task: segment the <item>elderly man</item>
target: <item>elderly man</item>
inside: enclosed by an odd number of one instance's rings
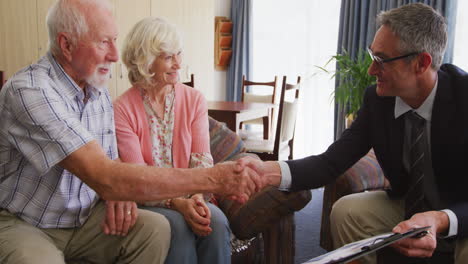
[[[385,232],[403,232],[415,227],[431,226],[429,235],[422,238],[410,238],[395,244],[394,249],[406,256],[425,258],[441,254],[450,250],[451,239],[455,241],[455,263],[468,263],[468,197],[466,189],[468,178],[464,174],[468,158],[468,74],[455,66],[447,64],[440,66],[447,42],[447,31],[444,18],[429,6],[422,4],[411,4],[378,14],[379,28],[369,49],[373,62],[367,72],[377,78],[377,84],[368,88],[365,94],[363,104],[356,119],[348,130],[322,154],[292,161],[263,163],[250,160],[241,161],[266,176],[270,184],[278,185],[287,190],[297,190],[320,187],[331,182],[373,148],[385,175],[391,184],[391,190],[356,194],[343,197],[334,205],[331,215],[333,243],[335,247]],[[374,255],[364,259],[364,263],[375,263],[376,259]]]
[[[0,263],[63,263],[70,261],[81,261],[97,263],[162,263],[167,253],[170,240],[170,229],[167,220],[159,214],[138,210],[133,202],[123,201],[147,201],[177,197],[190,193],[209,192],[225,195],[244,201],[262,184],[255,172],[249,169],[245,170],[235,164],[222,164],[210,169],[166,169],[125,164],[118,162],[112,104],[105,84],[109,77],[111,63],[118,61],[116,46],[117,30],[109,4],[105,1],[87,0],[58,0],[49,11],[47,21],[49,32],[50,52],[36,63],[21,70],[6,83],[0,94],[0,114],[2,122],[0,129]]]

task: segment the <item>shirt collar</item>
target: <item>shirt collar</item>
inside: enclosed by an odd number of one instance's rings
[[[49,52],[47,52],[47,57],[55,71],[59,77],[59,81],[62,85],[65,93],[72,97],[76,97],[80,100],[84,100],[85,94],[82,88],[78,86],[74,80],[68,75],[60,64],[56,60],[53,55]],[[87,85],[86,89],[89,94],[89,99],[92,100],[98,98],[101,94],[101,92],[93,86]]]
[[[400,97],[396,97],[394,113],[395,117],[395,119],[409,111],[412,110],[422,117],[427,121],[431,121],[433,105],[438,84],[438,80],[436,80],[435,85],[433,88],[431,92],[420,107],[416,109],[414,109],[403,101]]]

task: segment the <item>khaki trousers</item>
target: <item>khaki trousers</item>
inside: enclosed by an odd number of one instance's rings
[[[385,191],[373,191],[369,192],[358,193],[345,196],[338,200],[333,206],[330,217],[331,225],[331,232],[334,248],[338,248],[346,244],[383,233],[389,232],[400,222],[404,220],[404,200],[390,200]],[[455,264],[468,263],[468,239],[456,240],[455,255]],[[360,263],[377,263],[377,258],[375,253],[366,256],[360,259]]]
[[[170,241],[170,226],[165,217],[159,214],[144,210],[138,210],[138,220],[125,237],[105,235],[101,229],[101,223],[105,216],[105,204],[101,200],[92,210],[91,214],[85,224],[81,228],[67,229],[43,229],[35,227],[4,210],[0,210],[0,263],[42,263],[46,264],[61,263],[157,263],[163,263],[168,252]]]

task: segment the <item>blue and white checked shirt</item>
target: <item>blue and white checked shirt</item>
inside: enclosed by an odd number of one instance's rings
[[[112,103],[108,91],[100,91],[92,87],[87,88],[89,100],[84,104],[84,93],[63,70],[49,52],[35,64],[26,67],[13,76],[5,85],[0,93],[0,206],[33,225],[43,228],[68,228],[79,227],[84,223],[98,199],[97,194],[80,179],[58,165],[63,159],[90,141],[95,140],[102,146],[109,158],[114,159],[118,157],[117,151]]]

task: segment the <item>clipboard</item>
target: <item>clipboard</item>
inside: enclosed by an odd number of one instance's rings
[[[409,237],[418,238],[425,236],[428,232],[429,226],[425,226],[427,227],[415,228],[403,233],[386,233],[362,240],[351,243],[335,250],[309,260],[302,264],[343,264],[359,258],[392,244],[398,241]]]

